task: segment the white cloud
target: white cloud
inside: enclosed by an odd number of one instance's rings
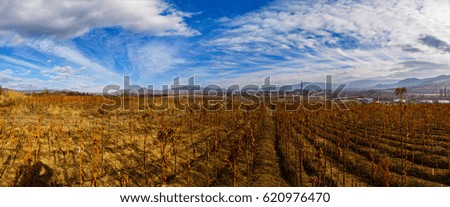
[[[67,79],[72,76],[78,72],[79,71],[74,69],[70,66],[56,66],[50,70],[44,70],[40,73],[46,76],[49,76],[51,80],[54,80]]]
[[[14,76],[4,76],[3,81],[9,80],[8,87],[21,88],[26,89],[26,87],[35,88],[48,88],[55,87],[55,89],[67,89],[83,91],[101,91],[104,86],[111,84],[120,84],[122,81],[122,75],[117,73],[90,59],[84,55],[73,45],[69,43],[64,43],[49,39],[27,39],[21,44],[48,56],[54,56],[64,60],[75,66],[80,67],[80,69],[74,69],[70,66],[55,66],[50,69],[44,66],[35,64],[22,59],[3,55],[0,55],[0,61],[17,66],[20,70],[15,72]],[[34,78],[33,79],[20,77],[30,74],[29,69],[40,71],[40,74],[49,77],[49,81],[45,81]],[[46,63],[51,63],[51,61]]]
[[[73,45],[66,43],[56,42],[52,40],[48,39],[41,39],[37,40],[29,40],[26,44],[30,47],[43,53],[59,57],[78,65],[82,67],[88,67],[89,71],[97,74],[102,74],[97,78],[106,78],[111,79],[118,78],[118,74],[111,71],[99,64],[91,60],[77,50]]]
[[[322,36],[314,41],[317,46],[327,41],[337,41],[332,37],[333,33],[345,34],[358,39],[362,43],[366,45],[399,45],[416,43],[422,34],[432,34],[443,41],[450,42],[450,12],[450,1],[437,1],[411,0],[413,1],[364,1],[360,2],[346,1],[338,1],[334,3],[323,3],[323,1],[279,1],[258,11],[235,18],[222,20],[226,25],[232,29],[224,32],[224,37],[213,41],[213,43],[219,43],[239,44],[253,42],[270,42],[276,46],[286,44],[294,48],[307,46],[311,39],[307,37]]]
[[[0,70],[0,76],[9,76],[13,75],[13,71],[9,69],[5,69],[7,70]]]
[[[45,82],[43,81],[38,79],[32,78],[28,79],[26,78],[22,78],[18,77],[16,73],[9,69],[5,69],[7,70],[0,70],[0,86],[8,88],[23,90],[28,90],[33,89],[44,88],[38,86],[41,85]]]
[[[5,47],[5,46],[8,47],[19,45],[23,43],[25,39],[20,35],[16,33],[9,31],[0,31],[0,46]]]
[[[44,68],[40,66],[29,62],[27,61],[16,58],[3,55],[0,55],[0,61],[1,59],[3,63],[4,62],[16,65],[22,67],[30,69],[38,70],[39,71],[43,69]]]
[[[152,75],[157,74],[161,74],[173,70],[175,66],[188,62],[179,55],[178,46],[165,44],[163,43],[153,42],[145,45],[131,45],[128,49],[128,55],[133,68],[135,73],[137,73],[141,78],[147,78]]]
[[[429,72],[418,72],[416,68],[406,66],[401,63],[407,60],[414,60],[425,61],[440,65],[448,65],[450,58],[450,23],[450,1],[445,0],[431,1],[422,0],[400,1],[349,1],[339,0],[335,2],[318,0],[314,1],[291,1],[285,0],[275,2],[259,10],[234,18],[223,18],[219,21],[224,27],[216,38],[212,40],[208,44],[228,54],[243,54],[234,61],[250,58],[265,58],[273,63],[260,65],[260,67],[269,69],[260,71],[264,76],[270,73],[275,77],[280,74],[279,79],[284,74],[288,78],[294,76],[285,74],[283,69],[290,68],[307,77],[317,77],[329,74],[340,76],[343,81],[376,77],[387,77],[397,75],[396,79],[415,75],[419,77],[446,74],[450,68],[421,68]],[[393,68],[403,68],[404,72],[399,73],[389,70]],[[236,74],[242,75],[245,71],[241,72],[236,69]],[[278,56],[280,60],[269,56]]]
[[[85,1],[38,0],[25,0],[21,1],[11,0],[4,0],[0,2],[0,31],[11,31],[24,36],[41,36],[72,37],[80,35],[88,31],[93,28],[102,27],[120,26],[134,31],[147,33],[151,35],[161,36],[170,35],[178,35],[189,36],[198,34],[198,32],[189,28],[184,22],[183,18],[191,16],[190,14],[175,10],[168,4],[161,0],[123,1],[105,1],[101,0]]]

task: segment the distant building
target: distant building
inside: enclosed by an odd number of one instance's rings
[[[431,104],[433,103],[433,100],[420,100],[420,103]]]
[[[361,103],[365,103],[368,104],[373,102],[373,98],[357,98],[357,101]]]
[[[403,102],[401,103],[406,103],[406,100],[402,99],[404,100],[396,99],[395,98],[394,103],[398,103]]]
[[[449,104],[450,102],[450,100],[437,100],[437,103],[442,104]]]

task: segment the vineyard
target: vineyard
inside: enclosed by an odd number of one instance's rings
[[[188,108],[181,110],[171,107],[164,111],[138,110],[137,101],[132,98],[127,100],[131,103],[130,110],[105,111],[98,108],[106,100],[100,96],[24,95],[10,91],[0,96],[0,186],[446,186],[450,185],[450,128],[449,121],[450,107],[444,104],[398,105],[366,104],[350,104],[347,110],[341,110],[337,107],[331,110],[323,109],[312,111],[301,108],[294,111],[288,111],[280,104],[274,111],[262,106],[253,111],[238,100],[221,104],[233,106],[233,110],[227,110],[223,107],[216,110],[192,110]],[[154,102],[173,101],[170,97],[158,97]]]

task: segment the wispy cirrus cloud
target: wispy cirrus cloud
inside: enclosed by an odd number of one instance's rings
[[[179,50],[176,45],[170,45],[166,43],[156,42],[151,42],[144,45],[130,45],[128,48],[128,56],[133,68],[133,73],[137,74],[141,80],[149,79],[152,75],[168,73],[168,72],[178,65],[183,65],[188,61],[179,55]]]
[[[233,18],[224,18],[220,20],[222,27],[219,34],[208,42],[209,46],[234,58],[234,62],[249,59],[263,59],[261,64],[253,65],[262,68],[273,68],[269,70],[261,70],[260,73],[283,74],[282,68],[296,69],[299,74],[303,74],[304,78],[319,77],[325,74],[333,74],[342,81],[370,78],[392,77],[397,79],[415,75],[423,76],[427,73],[417,73],[417,68],[403,62],[410,60],[417,61],[425,61],[438,65],[448,65],[450,56],[447,52],[450,35],[450,13],[446,12],[450,9],[450,2],[446,1],[329,1],[294,1],[282,0],[273,3],[259,10]],[[448,72],[449,68],[443,67],[427,68],[421,68],[437,75]],[[225,68],[243,76],[246,72],[238,66]],[[391,68],[403,69],[402,73],[392,72]],[[285,75],[280,75],[280,79],[286,80]],[[298,81],[298,75],[290,81]]]
[[[41,71],[41,74],[45,75],[50,77],[50,80],[56,80],[67,79],[72,76],[76,74],[76,73],[81,70],[77,70],[73,68],[70,66],[55,66],[55,67],[49,70],[45,70]]]

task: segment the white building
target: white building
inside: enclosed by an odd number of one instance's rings
[[[406,100],[405,99],[401,100],[400,99],[396,99],[395,98],[394,103],[398,103],[403,102],[401,103],[406,103]]]
[[[357,101],[361,103],[368,103],[366,104],[371,103],[373,102],[373,98],[357,98]]]
[[[433,100],[421,100],[420,103],[431,104],[433,103]]]
[[[437,103],[442,104],[449,104],[450,102],[450,100],[437,100]]]

